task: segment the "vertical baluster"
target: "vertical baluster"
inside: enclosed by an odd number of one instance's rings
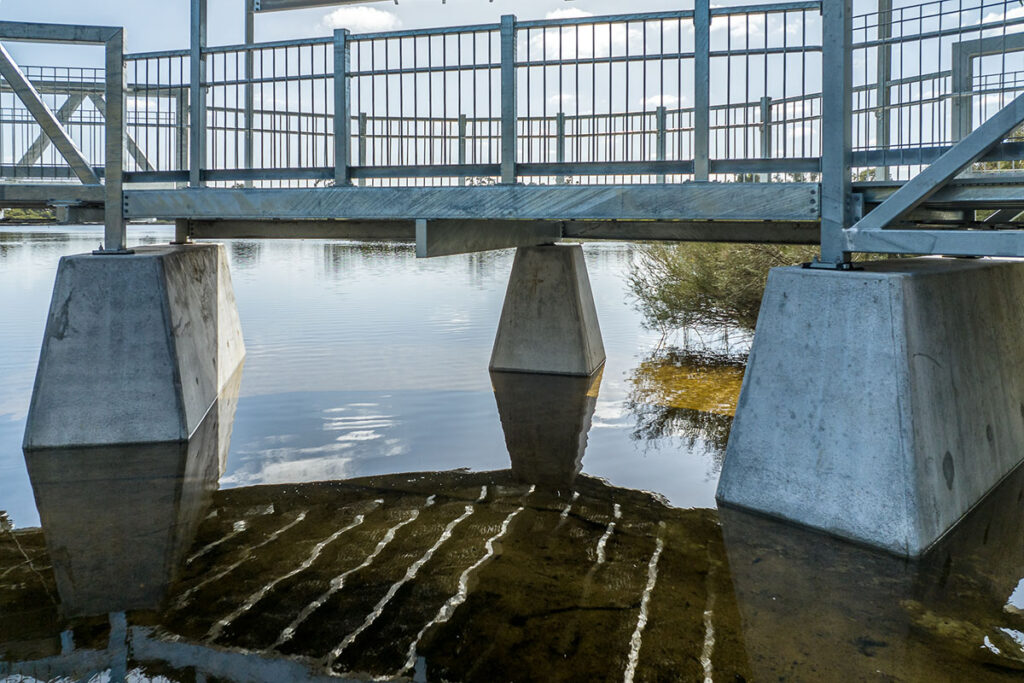
[[[502,184],[514,184],[516,180],[516,136],[517,130],[516,53],[516,19],[514,15],[503,15],[501,19],[501,180]]]
[[[694,81],[695,85],[694,104],[694,179],[698,181],[707,181],[709,176],[710,100],[710,11],[709,0],[695,0],[694,19],[695,40],[694,47]]]
[[[349,31],[345,29],[337,29],[334,33],[334,89],[335,103],[334,120],[335,142],[335,186],[350,185],[350,174],[349,170],[351,141],[350,88],[348,76],[350,69],[350,54]]]

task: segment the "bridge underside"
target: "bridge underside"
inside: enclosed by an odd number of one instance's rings
[[[651,185],[410,187],[386,188],[346,187],[267,189],[138,189],[125,191],[124,215],[127,220],[179,221],[189,237],[203,239],[250,238],[381,240],[416,241],[419,233],[422,257],[549,243],[561,239],[699,241],[816,244],[820,241],[820,185],[816,183],[692,183]],[[982,240],[985,254],[1024,257],[1024,240],[1017,230],[1021,224],[1015,220],[1024,209],[1024,174],[1000,172],[968,174],[942,187],[904,217],[874,237],[873,249],[881,252],[975,254],[964,242]],[[18,183],[0,185],[0,206],[68,208],[67,221],[102,221],[103,187],[67,184]],[[903,185],[896,181],[854,182],[852,200],[868,214]],[[922,250],[920,239],[941,238],[928,244],[946,245],[946,251]]]

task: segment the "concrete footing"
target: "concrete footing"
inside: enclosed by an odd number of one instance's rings
[[[581,245],[545,245],[517,249],[490,363],[490,370],[585,376],[591,376],[605,362],[605,352]]]
[[[25,449],[76,447],[99,445],[185,441],[193,434],[244,358],[245,351],[226,257],[222,245],[201,244],[137,248],[132,256],[75,255],[60,260],[27,422],[24,444]]]
[[[718,490],[718,501],[791,521],[905,556],[920,556],[1022,461],[1024,436],[1024,264],[989,260],[913,259],[871,264],[861,271],[841,272],[782,267],[770,274]]]

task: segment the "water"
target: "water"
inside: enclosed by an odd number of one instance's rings
[[[398,472],[463,468],[486,470],[508,467],[508,457],[487,365],[512,260],[511,251],[417,261],[412,246],[308,241],[227,241],[227,251],[248,352],[228,463],[220,482],[226,487],[268,483],[300,482]],[[629,375],[656,345],[659,335],[642,329],[639,314],[627,300],[624,279],[630,258],[629,245],[587,245],[588,267],[608,356],[588,443],[585,471],[626,487],[657,491],[682,507],[712,507],[718,467],[701,442],[691,446],[670,436],[654,441],[631,438],[637,421],[625,406],[633,385]],[[20,448],[48,302],[59,256],[93,250],[103,238],[94,228],[17,230],[0,228],[0,292],[4,292],[0,337],[0,505],[19,528],[39,524]],[[131,237],[143,243],[168,242],[174,235],[169,227],[155,226]]]
[[[0,510],[0,681],[59,680],[259,681],[373,679],[474,681],[1019,680],[1024,674],[1024,475],[1018,472],[921,563],[908,563],[789,526],[714,507],[713,493],[743,371],[742,361],[660,348],[625,295],[630,246],[588,243],[585,252],[609,358],[603,372],[590,379],[487,373],[487,362],[511,261],[510,252],[417,261],[408,245],[230,241],[227,246],[248,353],[246,362],[189,443],[21,454],[20,442],[57,257],[90,249],[100,241],[97,229],[0,229]],[[156,226],[135,235],[146,243],[168,241],[171,229]]]

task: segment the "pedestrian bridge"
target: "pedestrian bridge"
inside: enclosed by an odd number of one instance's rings
[[[414,238],[419,220],[422,255],[548,242],[554,237],[817,243],[825,230],[825,263],[841,263],[849,252],[1024,255],[1014,219],[1024,207],[1024,145],[1012,133],[1022,117],[1008,107],[1022,90],[1024,43],[1021,19],[1003,3],[879,2],[825,3],[818,0],[712,8],[703,0],[682,11],[537,21],[505,16],[500,23],[366,34],[337,30],[331,38],[253,43],[249,11],[245,45],[208,46],[206,39],[205,0],[194,1],[190,49],[125,54],[123,31],[106,28],[0,22],[0,40],[83,42],[107,45],[106,69],[59,65],[18,67],[5,51],[0,94],[0,204],[69,207],[72,221],[107,216],[109,251],[125,247],[122,220],[180,220],[182,236]],[[920,183],[882,212],[873,211],[907,182],[920,176]],[[993,118],[996,122],[968,145],[965,138]]]
[[[493,24],[367,34],[338,30],[330,38],[254,43],[250,4],[245,45],[211,46],[207,42],[206,0],[192,0],[191,44],[187,50],[125,54],[121,28],[0,22],[0,44],[14,40],[104,45],[105,68],[20,66],[0,48],[0,205],[60,206],[71,220],[103,219],[106,241],[96,253],[65,258],[58,274],[25,437],[26,450],[189,438],[245,355],[223,248],[189,241],[219,237],[415,239],[419,257],[518,247],[491,360],[491,370],[593,376],[606,360],[581,246],[556,246],[563,239],[672,240],[821,243],[820,257],[810,267],[771,272],[718,492],[719,500],[911,557],[924,552],[1021,462],[1024,419],[1024,264],[984,260],[893,260],[863,268],[852,263],[854,253],[1024,258],[1024,141],[1024,17],[1005,1],[810,0],[712,8],[707,0],[678,11],[534,21],[508,16]],[[177,246],[129,248],[128,220],[175,220]]]

